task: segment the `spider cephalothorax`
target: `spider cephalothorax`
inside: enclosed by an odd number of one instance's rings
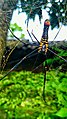
[[[44,23],[43,34],[42,35],[42,39],[41,40],[49,39],[48,38],[48,31],[50,24],[50,22],[47,18]]]

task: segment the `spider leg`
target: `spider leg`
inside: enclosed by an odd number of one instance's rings
[[[33,31],[31,33],[36,40],[39,45],[40,43],[34,34]]]
[[[5,78],[8,74],[20,65],[25,59],[30,58],[33,53],[38,50],[38,46],[37,48],[25,56],[15,65],[3,76],[0,80],[0,81]]]
[[[34,34],[35,33],[31,32],[33,36],[36,40],[39,45],[38,52],[39,53],[40,53],[42,48],[42,53],[43,52],[45,52],[44,56],[45,54],[45,65],[44,67],[43,62],[38,66],[34,69],[36,69],[41,65],[43,65],[44,78],[43,87],[43,96],[42,94],[44,101],[45,99],[45,87],[46,79],[46,75],[47,67],[46,69],[47,65],[47,60],[46,62],[47,56],[48,44],[48,42],[46,40],[44,45],[44,43],[38,41],[38,40]],[[35,67],[35,64],[38,58],[39,54],[38,53],[38,55],[34,64]],[[45,45],[45,48],[43,49],[42,47]],[[43,37],[42,39],[44,40]],[[34,71],[33,69],[32,71]],[[40,47],[40,45],[41,45],[41,46]],[[44,51],[43,51],[43,50],[44,50]]]
[[[43,85],[43,95],[42,93],[43,97],[44,101],[45,101],[45,87],[46,81],[47,77],[46,79],[47,66],[47,61],[45,59],[45,66],[43,65],[44,78]],[[47,55],[45,55],[45,56],[47,60]]]
[[[13,36],[14,37],[23,44],[25,45],[29,45],[21,40],[19,39],[21,38],[19,38],[15,35],[14,34],[10,28],[9,27],[7,19],[6,21],[6,16],[4,22],[6,22],[7,26],[9,30]],[[10,55],[11,55],[11,54],[19,43],[19,42],[15,45],[14,49],[13,47],[10,53],[9,52],[7,59],[6,57],[6,61],[5,59],[4,62],[2,66],[2,67],[3,69],[2,68],[2,72],[5,67]]]
[[[51,42],[52,44],[57,37],[60,32],[60,31],[62,27],[63,26],[61,26],[58,31],[54,38]]]
[[[27,31],[32,41],[33,43],[34,41],[27,27]]]
[[[29,17],[27,19],[27,30],[28,34],[30,37],[33,43],[34,41],[28,29]]]
[[[27,44],[25,43],[21,40],[19,39],[21,38],[19,38],[15,35],[14,34],[10,28],[9,27],[7,20],[5,18],[4,22],[5,21],[7,25],[9,30],[14,37],[25,45]]]
[[[36,64],[39,57],[39,54],[41,53],[38,52],[36,59],[33,65],[32,70],[33,70]]]
[[[47,49],[56,56],[63,60],[67,63],[67,60],[60,56],[56,53],[50,49]]]
[[[40,43],[34,34],[32,30],[31,34],[30,33],[28,29],[28,25],[29,19],[27,21],[27,31],[32,41],[34,42],[31,35],[32,34],[36,41],[37,41],[38,45],[40,44]],[[40,53],[39,51],[35,61],[32,69],[34,68],[36,63],[38,59],[39,53]]]
[[[55,55],[60,58],[66,62],[67,62],[67,60],[60,56],[56,53],[50,49],[48,49],[49,51]],[[44,62],[44,61],[41,63],[31,71],[33,72],[40,67],[40,64],[41,66]],[[45,54],[44,53],[44,55],[45,55]]]

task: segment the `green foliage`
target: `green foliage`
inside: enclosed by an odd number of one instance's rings
[[[13,32],[18,30],[19,31],[23,32],[22,31],[22,28],[15,23],[14,24],[10,24],[10,28],[11,28]]]
[[[58,56],[59,56],[64,57],[62,58],[67,59],[67,54],[66,50],[60,49],[62,48],[54,47],[53,46],[52,50],[59,55],[57,56],[56,56],[54,55],[53,57],[53,53],[50,57],[51,58],[47,58],[47,63],[49,67],[58,68],[56,67],[62,68],[60,69],[65,68],[65,71],[67,67],[67,63],[65,63],[65,61],[61,59],[60,61],[60,58]],[[45,67],[45,63],[44,61],[44,65]],[[60,66],[61,67],[59,67],[59,66]]]
[[[56,114],[57,116],[62,117],[67,117],[67,108],[61,108]]]
[[[37,0],[32,0],[24,1],[26,0],[21,0],[21,4],[22,12],[26,12],[27,15],[29,19],[31,19],[35,20],[36,13],[39,17],[39,20],[41,20],[42,16],[42,8],[41,10],[43,3],[47,3],[47,0],[44,2],[43,1],[43,0],[40,1],[40,0],[35,1]],[[39,6],[38,7],[38,5],[39,5]]]
[[[62,23],[64,25],[66,25],[66,13],[67,15],[66,10],[66,1],[64,0],[62,0],[62,3],[61,1],[51,0],[52,1],[46,0],[36,0],[38,1],[34,0],[21,0],[21,4],[22,12],[26,12],[27,15],[29,19],[33,18],[31,19],[35,20],[36,13],[39,17],[40,22],[41,21],[42,15],[42,9],[45,9],[48,13],[50,17],[51,25],[52,29],[57,26],[58,28],[59,26],[59,24]]]
[[[4,117],[4,119],[13,119],[11,118],[20,119],[18,118],[27,119],[54,119],[58,117],[62,118],[63,117],[67,117],[67,76],[66,72],[65,74],[61,72],[54,70],[53,71],[47,72],[47,77],[45,93],[45,101],[44,101],[42,96],[43,86],[43,81],[44,77],[42,73],[38,74],[36,74],[29,72],[22,72],[24,71],[18,72],[12,72],[9,76],[5,77],[5,79],[1,81],[0,82],[0,118]],[[2,75],[1,76],[2,78]]]
[[[12,31],[14,33],[18,31],[18,34],[21,33],[20,36],[21,39],[24,38],[25,35],[23,34],[22,33],[23,30],[22,27],[18,26],[15,22],[14,24],[10,24],[10,28]],[[10,37],[13,37],[12,33],[11,35],[10,33]]]
[[[61,59],[61,61],[59,57],[55,56],[52,61],[53,61],[52,64],[52,65],[56,67],[57,66],[63,66],[64,64],[64,67],[67,67],[67,65],[64,61],[64,60]],[[67,58],[67,54],[66,50],[64,50],[60,48],[53,48],[53,49],[58,55],[59,56],[63,57],[65,60]]]
[[[59,26],[60,21],[61,23],[66,24],[66,19],[65,14],[66,16],[66,10],[65,5],[66,7],[65,3],[67,3],[65,1],[59,2],[61,1],[56,2],[56,0],[52,0],[51,3],[51,7],[49,7],[48,14],[49,14],[52,27],[53,28],[57,26],[58,28]]]

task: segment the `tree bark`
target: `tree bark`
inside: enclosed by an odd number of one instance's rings
[[[12,17],[13,11],[16,7],[16,5],[18,1],[19,0],[5,0],[7,1],[3,0],[0,0],[0,70],[1,68],[1,64],[2,60],[6,47],[6,42],[8,30],[8,27],[10,23]],[[8,25],[7,27],[6,20],[8,24]]]

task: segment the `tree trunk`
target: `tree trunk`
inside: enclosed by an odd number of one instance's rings
[[[1,64],[4,52],[6,48],[6,41],[7,37],[8,27],[10,23],[12,17],[13,11],[16,7],[16,5],[18,1],[19,0],[5,0],[7,1],[3,0],[0,0],[0,70],[1,68]],[[6,20],[8,24],[8,25],[7,27]]]

